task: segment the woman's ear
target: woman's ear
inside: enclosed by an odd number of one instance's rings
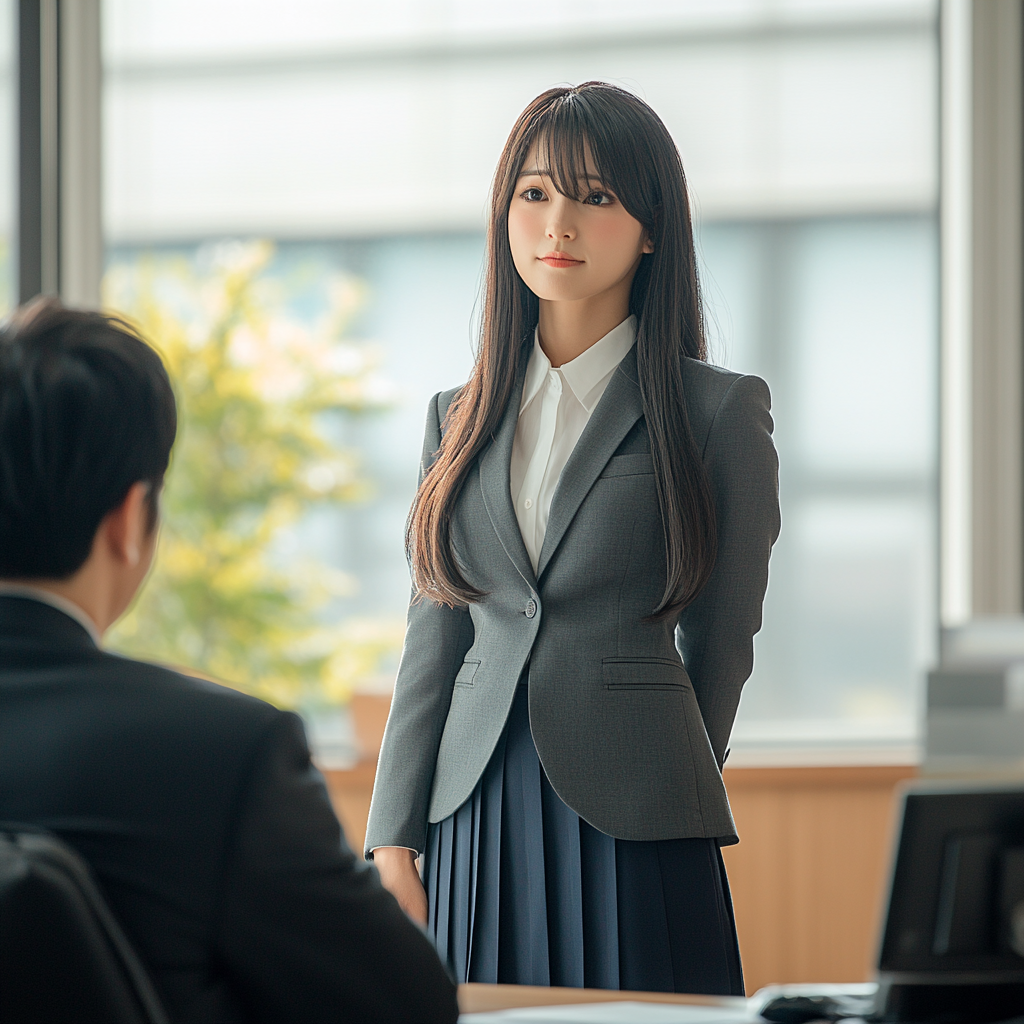
[[[654,245],[651,239],[645,234],[642,249],[642,254],[654,254]]]

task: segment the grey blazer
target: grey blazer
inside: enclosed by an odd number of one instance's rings
[[[718,521],[718,555],[710,582],[675,622],[644,622],[660,601],[665,581],[664,539],[633,350],[621,361],[563,471],[554,497],[536,574],[518,528],[510,493],[509,468],[523,382],[523,373],[499,430],[470,473],[454,508],[452,538],[468,579],[487,596],[466,608],[451,609],[425,600],[411,603],[405,644],[379,762],[367,831],[366,851],[386,844],[424,850],[428,824],[450,816],[471,794],[500,738],[523,668],[528,667],[530,723],[537,751],[551,785],[568,806],[600,831],[625,840],[708,837],[730,844],[738,840],[720,771],[743,684],[752,670],[754,635],[760,627],[770,550],[781,528],[769,390],[763,381],[686,359],[684,379],[688,416],[714,491]],[[434,396],[428,411],[422,470],[427,470],[441,441],[441,424],[456,390]]]

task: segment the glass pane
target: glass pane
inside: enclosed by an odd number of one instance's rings
[[[936,460],[937,334],[936,226],[932,219],[890,219],[817,224],[803,232],[794,257],[793,362],[796,369],[796,441],[800,468],[814,474],[929,479]]]
[[[772,558],[763,632],[756,639],[755,673],[746,689],[734,741],[738,753],[749,747],[781,747],[795,742],[878,741],[906,745],[915,735],[920,678],[934,656],[937,345],[937,233],[934,215],[892,215],[750,225],[704,225],[702,239],[713,328],[732,335],[724,360],[734,369],[762,374],[772,387],[784,528]]]
[[[16,207],[15,194],[17,152],[17,128],[16,113],[17,91],[15,50],[16,7],[12,0],[0,0],[0,316],[7,314],[16,302],[16,265],[14,245]]]

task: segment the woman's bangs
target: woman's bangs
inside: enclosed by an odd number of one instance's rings
[[[614,183],[606,176],[600,145],[595,145],[593,133],[589,131],[580,110],[572,103],[563,101],[552,108],[537,131],[537,157],[540,164],[539,170],[548,174],[558,192],[577,201],[582,200],[599,183],[588,181],[587,152],[591,157],[591,168],[605,185],[615,191]]]

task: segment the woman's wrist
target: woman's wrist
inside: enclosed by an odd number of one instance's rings
[[[389,867],[407,864],[414,867],[418,852],[408,847],[390,846],[376,847],[370,851],[373,861],[379,865],[383,864]]]

